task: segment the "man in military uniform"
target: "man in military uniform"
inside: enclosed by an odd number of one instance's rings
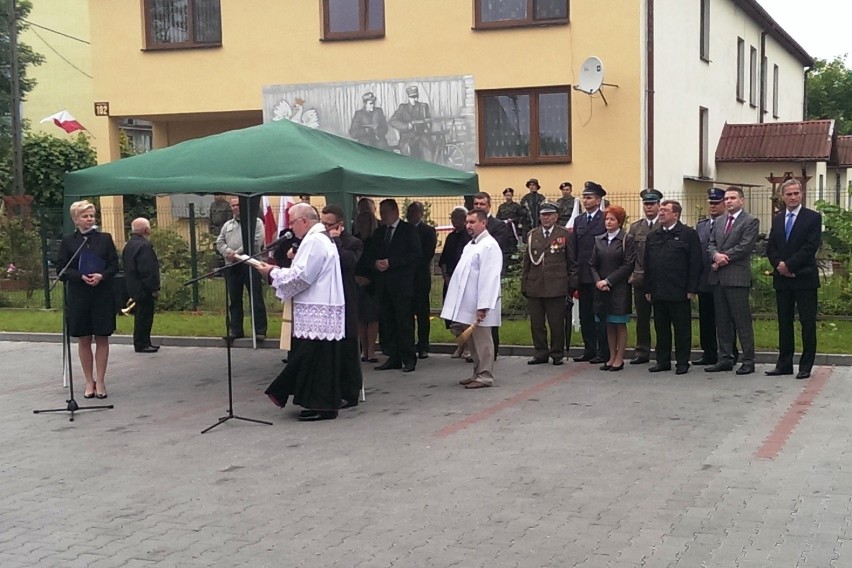
[[[538,180],[533,177],[527,181],[526,186],[530,192],[521,198],[520,204],[526,210],[527,214],[524,225],[525,233],[539,225],[540,221],[540,207],[545,201],[545,196],[539,193],[540,187]]]
[[[503,191],[504,202],[498,208],[496,217],[506,224],[513,236],[512,249],[516,248],[517,244],[523,240],[522,227],[525,212],[522,206],[513,200],[514,194],[513,188],[507,186]]]
[[[566,181],[560,184],[559,188],[562,193],[562,197],[557,200],[556,204],[558,208],[558,218],[557,223],[561,226],[566,227],[571,218],[574,209],[575,199],[572,194],[572,184]]]
[[[702,256],[702,269],[699,281],[698,295],[699,327],[699,335],[702,354],[699,359],[692,361],[693,365],[707,366],[716,364],[718,360],[718,348],[714,298],[712,289],[708,282],[708,278],[711,271],[712,260],[709,254],[708,249],[711,234],[719,217],[725,212],[724,198],[725,190],[721,188],[712,187],[707,190],[708,216],[700,220],[695,228],[699,238]],[[739,353],[737,349],[735,332],[733,332],[735,338],[733,350],[734,362],[738,361]]]
[[[628,281],[632,285],[633,289],[636,318],[636,345],[633,358],[629,364],[643,364],[649,362],[651,342],[650,328],[652,308],[651,303],[645,298],[646,292],[644,281],[644,265],[645,247],[648,235],[657,225],[661,201],[663,196],[661,192],[655,189],[645,189],[639,193],[643,203],[643,218],[633,223],[629,230],[629,235],[633,237],[636,257],[633,271]]]
[[[433,157],[431,139],[432,125],[429,104],[419,102],[419,90],[417,86],[410,86],[405,89],[409,102],[400,104],[390,119],[390,125],[399,132],[399,147],[402,154],[430,161]]]
[[[591,272],[590,262],[596,237],[606,232],[603,213],[600,208],[601,202],[606,193],[602,186],[592,181],[586,181],[582,195],[582,203],[584,211],[575,219],[573,237],[571,241],[572,257],[576,264],[576,276],[572,288],[578,289],[580,294],[579,301],[580,325],[584,343],[584,350],[582,355],[573,359],[578,362],[586,361],[592,364],[607,363],[610,354],[607,339],[605,322],[598,325],[595,320],[594,309],[595,282]]]
[[[550,356],[554,365],[563,365],[565,338],[566,298],[569,291],[569,280],[576,268],[570,249],[571,236],[568,230],[556,223],[558,215],[558,207],[551,203],[543,203],[540,213],[540,226],[529,233],[527,250],[523,257],[521,284],[521,290],[528,302],[531,332],[535,351],[533,358],[528,361],[529,365],[545,364]],[[550,330],[550,342],[548,346],[546,323]]]
[[[363,108],[356,111],[353,116],[349,130],[350,137],[363,144],[382,149],[388,149],[387,139],[388,125],[382,108],[376,106],[376,96],[371,92],[367,92],[362,96]]]

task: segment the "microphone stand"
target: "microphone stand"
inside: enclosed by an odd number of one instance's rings
[[[216,423],[201,431],[201,435],[230,420],[234,419],[272,426],[271,422],[234,415],[233,404],[232,357],[231,350],[233,340],[235,339],[231,337],[230,328],[230,316],[229,307],[230,301],[228,284],[226,279],[225,284],[225,336],[227,359],[228,408],[226,409],[227,415],[219,418]],[[214,269],[207,273],[192,279],[184,283],[184,285],[190,285],[205,278],[212,277],[218,274],[234,267],[245,263],[249,260],[261,255],[267,253],[269,249],[266,250],[249,257],[230,264]]]
[[[74,397],[73,377],[71,359],[71,349],[70,334],[67,321],[67,283],[63,282],[63,366],[67,365],[68,382],[69,390],[69,397],[66,401],[67,405],[63,408],[33,410],[34,414],[57,412],[69,412],[70,416],[69,421],[74,422],[74,412],[83,410],[114,409],[114,404],[80,407]],[[57,275],[57,278],[51,286],[50,291],[54,289],[56,285],[61,279],[88,241],[88,235],[83,235],[83,241],[66,264]]]

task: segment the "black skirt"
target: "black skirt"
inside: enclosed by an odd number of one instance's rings
[[[265,391],[277,406],[284,407],[289,397],[293,396],[292,403],[311,410],[322,411],[335,411],[340,408],[342,396],[340,382],[341,371],[344,360],[343,341],[314,340],[293,338],[287,364]]]
[[[114,333],[116,326],[116,300],[113,291],[113,280],[104,280],[99,284],[93,287],[81,282],[68,282],[66,289],[66,313],[69,335],[73,337],[104,336],[109,336]]]

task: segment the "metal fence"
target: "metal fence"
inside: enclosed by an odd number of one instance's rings
[[[183,287],[184,282],[215,267],[220,261],[214,245],[216,236],[209,233],[208,212],[203,206],[197,210],[193,204],[184,209],[172,207],[168,213],[169,227],[155,229],[158,248],[163,266],[164,296],[160,303],[168,309],[222,311],[224,307],[224,282],[218,278],[205,280],[188,287]],[[35,307],[54,308],[62,305],[59,291],[48,292],[56,270],[55,262],[62,233],[63,211],[58,209],[42,209],[35,212],[32,236],[37,240],[41,258],[39,263],[30,263],[30,270],[38,272],[37,277],[16,278],[8,273],[0,276],[0,307]],[[821,315],[839,317],[852,315],[852,285],[850,281],[848,259],[834,259],[825,257],[821,262],[824,277],[820,297]],[[752,262],[754,279],[752,301],[755,313],[771,314],[775,311],[769,263],[765,258],[765,243],[759,242]],[[402,212],[406,204],[414,200],[423,201],[426,206],[426,220],[439,228],[438,252],[450,230],[449,217],[453,208],[465,205],[465,197],[448,197],[426,198],[398,198]],[[762,238],[768,232],[775,205],[771,188],[746,188],[746,210],[759,219]],[[682,221],[692,226],[706,214],[706,200],[703,194],[685,195],[680,201],[683,207]],[[612,192],[607,197],[609,203],[621,205],[628,211],[628,223],[642,216],[639,194]],[[508,311],[524,316],[525,302],[515,293],[517,276],[510,270],[505,285],[504,305]],[[431,306],[436,310],[440,309],[441,277],[436,272]],[[280,308],[270,289],[265,289],[265,302],[272,312]],[[5,251],[0,246],[0,254],[6,260],[20,257],[16,250]],[[810,206],[818,197],[813,191],[806,199]],[[492,204],[494,212],[502,201],[494,198]],[[125,235],[116,238],[120,251]],[[100,216],[111,215],[112,211],[100,210]],[[545,193],[547,198],[555,200],[558,196]],[[320,207],[324,204],[320,197],[315,204]],[[510,262],[519,262],[517,253]]]

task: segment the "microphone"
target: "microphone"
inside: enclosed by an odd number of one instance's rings
[[[295,237],[294,233],[288,229],[283,232],[280,237],[268,245],[266,246],[267,250],[270,250],[283,244],[287,243],[291,243]]]

